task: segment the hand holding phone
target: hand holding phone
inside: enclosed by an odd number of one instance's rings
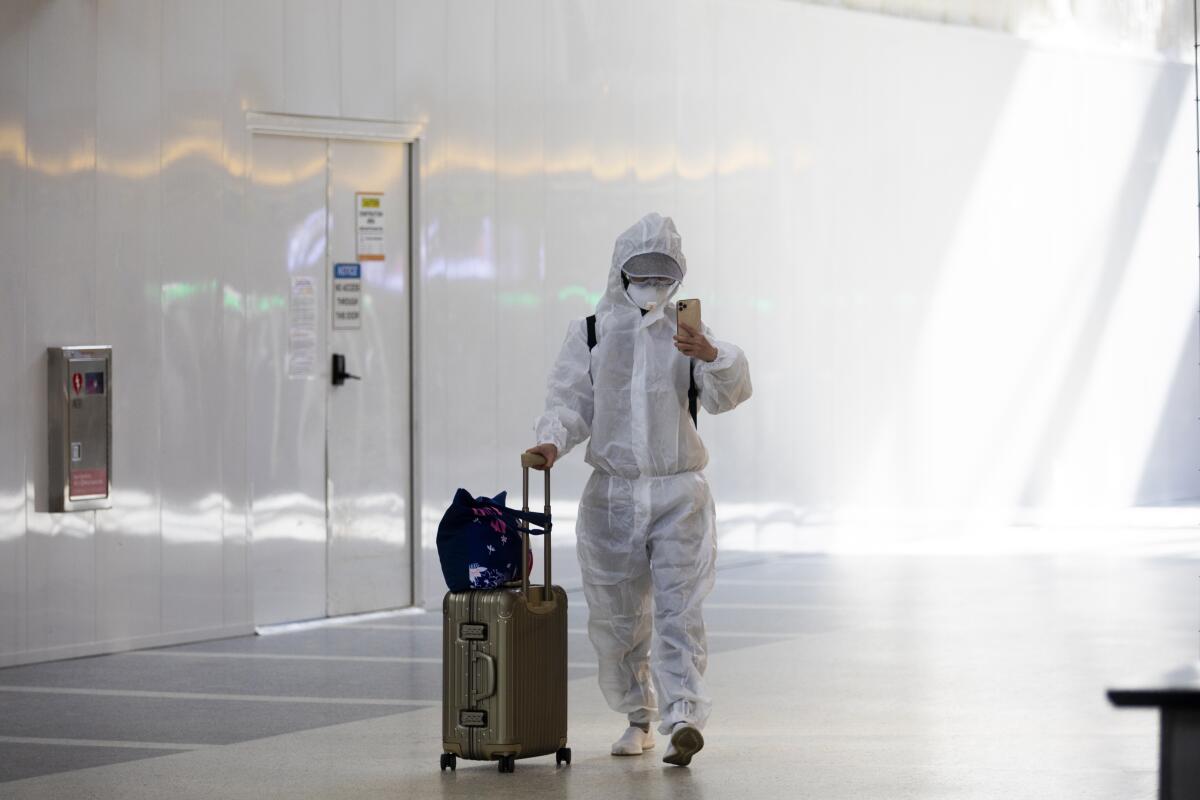
[[[685,355],[711,363],[717,357],[718,352],[703,334],[700,316],[700,302],[697,298],[677,302],[677,332],[674,339],[677,349]]]

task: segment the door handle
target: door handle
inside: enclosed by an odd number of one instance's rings
[[[344,384],[347,379],[361,380],[360,376],[351,374],[346,371],[345,358],[344,354],[334,354],[332,357],[332,384],[336,386],[340,386]]]

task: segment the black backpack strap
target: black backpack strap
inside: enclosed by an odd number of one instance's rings
[[[589,353],[594,349],[597,343],[596,328],[596,315],[592,315],[586,318],[587,338]],[[589,357],[589,378],[592,379],[591,365]]]
[[[694,426],[698,428],[698,403],[699,389],[696,383],[695,376],[694,360],[689,360],[689,377],[690,383],[688,393],[688,398],[689,412],[693,421]]]

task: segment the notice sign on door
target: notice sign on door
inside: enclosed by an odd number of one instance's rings
[[[305,276],[292,276],[288,315],[288,338],[287,369],[288,377],[295,379],[307,379],[314,376],[316,364],[315,360],[319,317],[317,313],[317,283],[314,278]]]
[[[357,254],[358,261],[381,261],[385,259],[384,240],[383,193],[356,193],[355,198]]]
[[[362,294],[361,265],[357,263],[339,263],[334,265],[333,284],[333,329],[338,330],[353,330],[361,328]]]

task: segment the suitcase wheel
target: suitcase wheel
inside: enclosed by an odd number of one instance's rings
[[[500,773],[515,773],[515,757],[511,755],[501,755],[499,758],[499,764],[498,768]]]
[[[452,771],[456,771],[456,756],[452,753],[442,753],[440,762],[441,770],[444,771],[448,768]]]
[[[564,747],[556,751],[556,766],[561,766],[564,762],[570,766],[572,753],[570,748]]]

